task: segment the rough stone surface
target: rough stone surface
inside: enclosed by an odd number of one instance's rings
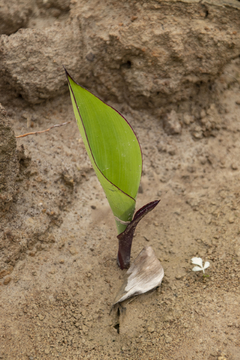
[[[70,7],[70,0],[37,0],[36,2],[39,8],[43,7],[44,8],[55,8],[64,11],[68,11]]]
[[[18,173],[18,164],[16,154],[16,140],[11,126],[9,120],[6,115],[6,112],[3,106],[0,103],[0,211],[6,211],[9,207],[12,201],[16,191],[15,184],[15,180]]]
[[[33,5],[33,0],[20,0],[16,2],[15,0],[10,0],[6,1],[4,0],[0,0],[0,34],[4,34],[9,35],[15,32],[22,27],[26,27],[30,14],[32,13]]]
[[[163,118],[163,126],[166,133],[170,135],[176,135],[181,133],[181,125],[179,121],[177,113],[173,110]]]
[[[81,41],[81,35],[77,26],[73,23],[69,26],[64,27],[59,23],[43,31],[28,29],[20,30],[15,34],[9,37],[5,36],[1,37],[0,63],[2,63],[1,70],[2,81],[0,85],[2,92],[6,91],[6,86],[10,91],[14,91],[16,95],[20,95],[31,103],[36,103],[61,94],[67,89],[63,65],[73,72],[77,67],[78,63],[81,59],[80,47]]]
[[[239,5],[225,7],[208,2],[202,3],[195,1],[163,1],[117,3],[113,0],[108,0],[104,7],[96,0],[83,0],[79,2],[72,2],[67,24],[59,18],[59,23],[43,29],[26,29],[7,37],[2,37],[0,51],[0,74],[2,78],[0,93],[10,92],[22,97],[31,103],[37,103],[68,91],[62,65],[65,65],[75,79],[83,85],[97,93],[104,99],[128,103],[131,107],[156,109],[174,104],[183,108],[184,101],[192,99],[205,105],[209,102],[212,84],[221,73],[227,63],[238,56],[240,51],[240,26]],[[67,9],[68,1],[50,1],[43,4]]]

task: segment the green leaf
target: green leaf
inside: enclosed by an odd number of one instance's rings
[[[98,98],[76,83],[66,71],[74,112],[82,138],[93,167],[100,182],[104,190],[111,208],[114,215],[119,233],[123,232],[127,226],[124,222],[132,221],[142,170],[142,158],[140,146],[135,134],[127,121],[114,109],[103,102]]]

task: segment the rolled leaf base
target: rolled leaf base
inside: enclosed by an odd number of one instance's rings
[[[117,236],[119,241],[119,246],[117,262],[121,269],[128,269],[130,265],[130,259],[132,242],[134,233],[137,225],[142,218],[149,212],[154,209],[159,202],[161,200],[155,200],[145,205],[135,213],[133,220],[130,222],[124,232],[123,232]]]
[[[128,269],[130,266],[130,256],[131,252],[132,240],[128,239],[121,239],[123,240],[119,240],[119,247],[117,261],[118,264],[121,269]],[[127,241],[128,240],[130,241]]]

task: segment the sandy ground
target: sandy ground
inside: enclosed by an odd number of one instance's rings
[[[108,102],[128,119],[138,136],[143,151],[143,173],[137,201],[137,209],[152,200],[161,199],[159,205],[139,223],[133,242],[132,259],[147,245],[151,245],[164,268],[165,276],[161,286],[153,291],[124,302],[119,310],[110,311],[115,296],[121,286],[125,272],[119,269],[116,262],[118,244],[115,222],[102,189],[92,169],[75,121],[69,94],[61,90],[58,97],[39,104],[29,103],[23,96],[6,101],[5,108],[16,135],[46,129],[50,126],[70,121],[67,125],[42,134],[17,139],[19,163],[19,172],[16,179],[17,193],[9,210],[0,214],[0,360],[81,359],[240,360],[240,354],[240,274],[240,140],[240,62],[237,56],[209,86],[199,86],[199,94],[180,103],[167,103],[166,113],[150,106],[140,110],[122,102]],[[206,276],[192,271],[191,259],[195,255],[211,263]],[[26,91],[34,89],[34,77],[39,75],[31,75],[29,84],[22,82],[23,92],[34,99],[45,90],[40,78],[36,92]],[[12,35],[16,42],[28,35],[28,30]],[[13,45],[7,65],[15,70]],[[130,76],[129,62],[125,62],[122,71]],[[135,26],[134,19],[130,21],[130,27]],[[146,91],[136,86],[136,91]],[[56,91],[50,87],[49,93]]]
[[[239,271],[240,249],[239,205],[240,199],[239,84],[234,82],[223,91],[220,84],[216,85],[216,102],[209,111],[215,109],[216,121],[220,124],[214,136],[204,137],[194,136],[190,126],[182,122],[182,132],[178,135],[167,135],[158,119],[148,112],[132,110],[126,106],[115,105],[128,119],[138,135],[143,150],[144,166],[140,192],[137,201],[137,209],[150,200],[161,198],[159,206],[144,219],[137,230],[133,245],[132,257],[135,258],[144,246],[152,245],[166,272],[161,288],[124,303],[122,311],[109,313],[116,293],[121,285],[124,272],[119,269],[116,263],[117,243],[114,220],[102,190],[90,165],[74,119],[69,96],[30,108],[15,108],[9,110],[16,135],[32,130],[36,131],[70,119],[70,124],[41,135],[18,139],[18,146],[24,145],[26,155],[32,159],[26,164],[22,164],[18,179],[18,196],[10,211],[2,219],[2,229],[11,246],[3,250],[10,259],[14,252],[18,254],[12,272],[1,280],[0,331],[1,359],[219,359],[236,360],[240,358],[239,328],[240,324],[239,301]],[[200,256],[211,263],[207,277],[192,272],[191,260],[192,256]],[[34,122],[26,119],[35,114]]]

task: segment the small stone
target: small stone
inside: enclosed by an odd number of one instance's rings
[[[172,338],[168,336],[165,336],[165,342],[167,343],[171,343],[172,342]]]
[[[44,320],[44,316],[42,314],[38,314],[38,317],[40,321],[43,321]]]
[[[5,270],[0,271],[0,279],[1,279],[10,273],[9,271],[4,269]]]
[[[147,331],[151,333],[153,333],[155,331],[155,327],[153,325],[149,325],[151,326],[148,326]]]
[[[177,280],[181,280],[183,277],[184,276],[179,274],[175,276],[176,281]]]
[[[57,18],[61,15],[61,11],[59,9],[53,8],[51,10],[51,15],[56,18]]]
[[[236,163],[232,163],[231,166],[232,170],[238,170],[238,167]]]
[[[207,158],[204,156],[199,156],[199,160],[202,165],[205,165],[207,161]]]
[[[168,153],[169,155],[174,156],[176,153],[176,149],[174,148],[169,148]]]
[[[12,279],[10,276],[8,276],[4,279],[3,283],[4,285],[8,285]]]
[[[189,173],[193,173],[196,172],[196,167],[194,166],[189,166],[191,165],[187,166],[187,170]]]
[[[182,128],[178,118],[178,114],[173,110],[168,114],[166,115],[163,122],[163,126],[165,131],[168,135],[176,135],[181,133]]]
[[[95,55],[91,52],[90,52],[86,55],[86,59],[90,62],[93,62],[95,58]]]
[[[194,117],[186,113],[184,114],[183,115],[183,121],[185,125],[189,125],[189,124],[194,122]]]
[[[79,252],[75,249],[77,248],[71,247],[70,246],[69,251],[71,255],[75,255]]]
[[[234,223],[235,220],[234,217],[231,217],[228,219],[229,223]]]
[[[197,139],[201,139],[203,135],[202,133],[202,129],[200,130],[196,130],[192,133],[193,137]]]

